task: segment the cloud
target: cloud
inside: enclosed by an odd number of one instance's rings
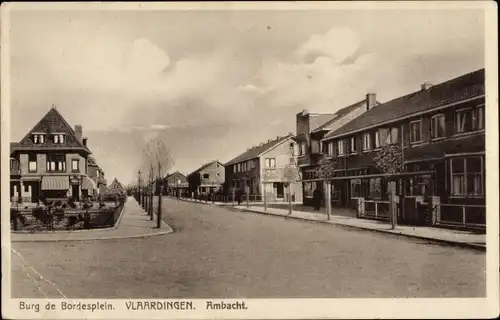
[[[314,35],[297,49],[296,54],[301,62],[312,62],[321,57],[328,57],[330,62],[337,65],[353,55],[360,46],[360,42],[357,34],[352,30],[345,27],[336,27],[331,29],[326,34],[318,34]]]

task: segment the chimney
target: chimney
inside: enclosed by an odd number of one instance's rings
[[[82,138],[82,142],[84,146],[87,146],[87,142],[88,138],[87,137],[83,137],[85,138]]]
[[[302,114],[302,116],[304,116],[310,113],[309,112],[307,109],[303,109]]]
[[[421,91],[423,91],[428,89],[433,86],[432,85],[432,84],[428,82],[426,82],[422,84],[421,87]]]
[[[82,142],[82,132],[83,134],[82,130],[83,130],[81,125],[75,125],[74,130],[77,138],[79,142]]]
[[[371,109],[372,108],[376,105],[376,94],[374,93],[367,93],[366,96],[367,110]]]

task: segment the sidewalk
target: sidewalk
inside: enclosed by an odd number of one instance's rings
[[[154,220],[150,222],[150,218],[144,210],[133,197],[129,197],[125,203],[123,211],[115,226],[111,228],[86,230],[62,231],[50,231],[35,233],[19,233],[11,232],[11,242],[30,242],[65,241],[103,240],[114,239],[137,238],[153,236],[167,234],[172,232],[172,228],[162,221],[162,229],[156,229],[156,215],[154,215]]]
[[[244,205],[230,207],[237,210],[282,217],[296,219],[339,225],[355,228],[384,233],[399,235],[464,247],[474,248],[482,251],[486,251],[486,235],[463,231],[432,227],[406,226],[398,225],[394,231],[389,223],[365,219],[359,219],[355,217],[350,217],[340,211],[340,215],[336,215],[334,209],[330,220],[327,220],[326,214],[301,211],[294,210],[289,217],[287,209],[268,208],[264,210],[263,206],[255,205],[248,206]],[[180,199],[186,201],[193,202],[193,201],[185,199]]]

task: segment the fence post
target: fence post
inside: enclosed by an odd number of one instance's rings
[[[262,195],[263,193],[264,210],[267,211],[267,203],[266,188],[266,184],[263,183],[263,190]]]
[[[375,217],[377,220],[378,216],[378,204],[375,200],[374,204],[375,206]],[[392,201],[390,198],[389,201]]]
[[[88,211],[89,210],[86,210],[85,215],[84,228],[86,229],[90,229],[90,217]]]
[[[14,226],[12,227],[14,227],[14,231],[17,231],[18,229],[18,214],[17,212],[14,216],[14,220],[13,222]]]
[[[397,214],[397,207],[396,198],[395,200],[396,194],[395,181],[391,181],[390,184],[390,189],[389,198],[390,196],[389,203],[389,210],[391,222],[391,229],[395,230],[396,226]]]
[[[246,205],[248,209],[249,206],[249,186],[246,185],[245,187],[246,199]]]
[[[462,225],[465,226],[466,224],[466,206],[464,206],[466,205],[462,206]]]
[[[287,214],[291,215],[293,210],[292,200],[291,189],[291,183],[288,183],[288,195],[289,209],[289,213]]]

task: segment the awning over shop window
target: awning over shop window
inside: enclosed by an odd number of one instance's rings
[[[69,190],[69,180],[68,176],[44,176],[42,179],[41,189],[44,190]]]
[[[81,185],[82,190],[92,190],[97,189],[97,185],[96,184],[92,179],[87,176],[83,176],[82,181],[82,187]]]

